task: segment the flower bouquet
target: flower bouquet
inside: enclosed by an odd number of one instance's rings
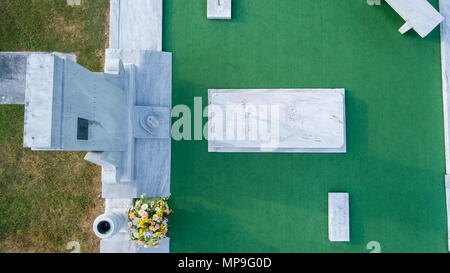
[[[164,197],[149,199],[143,196],[138,200],[136,201],[134,207],[130,208],[128,212],[128,231],[131,235],[131,241],[135,241],[140,247],[151,248],[158,248],[160,245],[160,241],[165,238],[168,231],[168,215],[172,212],[169,208],[167,201],[168,197]]]

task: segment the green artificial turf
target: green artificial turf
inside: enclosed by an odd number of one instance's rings
[[[413,30],[402,36],[397,29],[405,22],[383,1],[381,6],[370,6],[363,0],[234,0],[232,21],[206,20],[206,0],[173,0],[164,2],[164,51],[173,52],[173,105],[185,104],[193,108],[195,96],[202,97],[206,107],[208,88],[346,88],[347,154],[281,154],[207,153],[207,141],[172,141],[171,203],[175,213],[171,220],[171,252],[370,252],[365,248],[370,241],[379,241],[382,252],[447,252],[447,229],[444,180],[445,166],[439,28],[435,29],[426,39],[421,39]],[[327,192],[344,191],[350,193],[351,243],[332,243],[328,241]]]

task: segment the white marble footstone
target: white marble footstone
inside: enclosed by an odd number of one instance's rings
[[[130,49],[147,50],[162,51],[162,28],[163,4],[163,0],[110,0],[110,44],[109,48],[114,49]]]
[[[207,0],[207,19],[231,19],[232,15],[232,0]]]
[[[412,28],[423,38],[427,36],[431,31],[443,21],[443,16],[426,0],[385,0],[406,22],[399,30],[402,35]]]
[[[208,152],[275,152],[298,153],[346,153],[345,105],[345,89],[239,89],[235,90],[219,89],[209,89],[208,124]],[[277,111],[279,117],[275,118]]]
[[[333,242],[350,242],[350,229],[349,206],[349,193],[328,193],[328,202],[329,232],[329,240]]]

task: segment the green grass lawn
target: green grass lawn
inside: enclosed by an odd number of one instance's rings
[[[61,152],[33,152],[22,147],[24,114],[24,106],[4,105],[0,107],[0,252],[69,252],[66,248],[68,242],[75,241],[80,243],[82,252],[99,252],[99,241],[91,230],[92,223],[96,217],[104,211],[104,200],[100,197],[101,191],[100,168],[83,160],[85,153]],[[1,0],[0,5],[0,51],[47,51],[72,52],[77,54],[79,63],[93,71],[103,71],[103,58],[107,34],[109,0],[84,1],[82,6],[72,7],[66,6],[66,1],[56,0]]]
[[[173,52],[173,105],[185,104],[193,108],[193,96],[200,96],[207,105],[207,88],[346,88],[348,154],[245,154],[207,153],[207,141],[172,141],[172,206],[175,212],[171,220],[171,252],[370,252],[365,248],[370,241],[379,241],[382,252],[447,252],[447,232],[444,179],[445,171],[439,29],[434,30],[426,39],[421,39],[413,30],[402,36],[397,30],[404,22],[385,2],[380,6],[368,6],[365,1],[341,0],[233,0],[233,19],[229,21],[206,20],[206,1],[165,1],[163,50]],[[351,243],[329,243],[327,232],[327,194],[330,190],[350,192]]]

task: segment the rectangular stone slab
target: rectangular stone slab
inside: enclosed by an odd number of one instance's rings
[[[231,19],[231,14],[232,14],[231,10],[232,6],[232,0],[207,0],[207,18],[210,19]]]
[[[404,33],[411,28],[412,28],[423,38],[427,36],[433,29],[443,21],[443,16],[426,0],[386,0],[387,3],[406,21],[405,25],[401,27],[399,31],[403,34]]]
[[[162,51],[162,28],[163,4],[163,0],[110,0],[110,44],[109,48],[114,49],[130,49]]]
[[[210,89],[209,98],[208,146],[209,152],[278,152],[301,153],[346,153],[345,103],[345,89],[245,89],[229,90]],[[276,115],[276,108],[278,108],[278,118],[272,119],[272,114]],[[267,109],[266,114],[261,111]]]
[[[349,209],[349,193],[328,193],[328,203],[329,209],[328,213],[329,219],[329,240],[333,242],[350,242],[350,232]]]
[[[130,236],[128,232],[120,232],[111,239],[104,239],[100,241],[100,253],[145,253],[149,254],[154,253],[154,254],[161,253],[170,253],[170,238],[166,238],[161,241],[159,248],[145,248],[137,246],[136,242],[130,241]]]

